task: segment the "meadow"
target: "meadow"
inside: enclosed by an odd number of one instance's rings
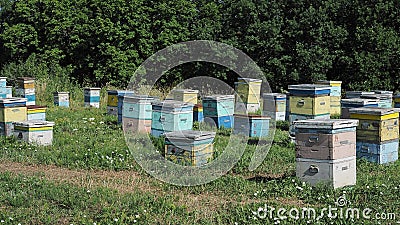
[[[334,190],[323,185],[312,187],[299,181],[295,175],[295,147],[288,137],[287,124],[283,123],[278,124],[273,145],[262,165],[254,171],[250,172],[248,167],[255,145],[248,145],[239,163],[227,174],[219,179],[207,184],[193,187],[180,187],[161,182],[150,176],[137,165],[126,144],[122,128],[115,117],[106,115],[106,91],[102,89],[102,105],[100,109],[83,108],[83,97],[79,91],[76,86],[72,94],[71,108],[61,108],[53,106],[50,97],[38,95],[43,101],[38,103],[47,105],[47,120],[55,121],[53,145],[48,147],[37,147],[20,142],[12,138],[0,137],[0,224],[204,224],[393,224],[400,223],[400,162],[387,165],[378,165],[361,160],[357,160],[357,185]],[[229,131],[218,132],[215,142],[216,156],[224,148],[229,138]],[[318,219],[302,217],[303,208],[314,208]],[[359,209],[359,217],[348,215],[347,209]],[[338,208],[331,216],[323,208]],[[279,208],[284,208],[286,212],[277,213]],[[370,210],[367,215],[362,215],[366,208]],[[263,210],[275,208],[273,212]]]

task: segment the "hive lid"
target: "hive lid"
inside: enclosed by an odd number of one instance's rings
[[[200,92],[198,90],[188,89],[176,89],[174,90],[173,91],[173,92],[178,93],[196,93],[196,94]]]
[[[34,120],[29,120],[31,121],[15,122],[14,123],[15,126],[24,127],[46,127],[53,126],[56,124],[53,122],[48,121]]]
[[[159,102],[160,101],[154,102],[152,102],[152,106],[153,105],[164,107],[172,108],[187,107],[193,107],[194,105],[195,104],[180,101],[172,100],[166,100]]]
[[[0,77],[1,82],[2,81],[4,81],[8,78],[6,77]]]
[[[107,93],[110,95],[133,95],[134,93],[134,91],[128,90],[107,90]]]
[[[267,99],[268,98],[286,98],[286,95],[285,94],[277,93],[264,93],[263,92],[262,97]]]
[[[300,84],[296,85],[289,85],[288,88],[290,90],[324,90],[326,89],[331,90],[331,87],[328,85],[311,84]]]
[[[367,99],[357,98],[354,98],[350,99],[341,99],[341,103],[344,104],[342,103],[353,104],[360,104],[364,105],[373,104],[378,104],[379,101],[374,99]]]
[[[379,90],[373,90],[374,93],[379,94],[393,95],[393,91]]]
[[[186,131],[179,131],[169,132],[165,133],[165,137],[169,140],[190,141],[196,141],[210,139],[214,139],[216,132],[200,131],[188,130],[184,130]]]
[[[349,113],[354,114],[358,114],[375,115],[384,115],[396,113],[396,111],[390,108],[385,108],[367,107],[363,107],[361,108],[353,108],[349,109]]]
[[[203,97],[203,100],[218,100],[216,101],[225,100],[231,100],[231,99],[233,100],[234,99],[234,95],[214,95],[210,96],[207,96]]]
[[[23,103],[27,102],[27,98],[17,98],[14,97],[10,98],[6,98],[0,99],[0,104],[8,104],[19,103]]]
[[[344,128],[355,127],[357,126],[359,121],[358,120],[350,119],[310,119],[308,120],[304,120],[294,121],[294,127],[298,129],[300,128],[304,128],[311,129],[309,128],[320,129],[339,129]]]
[[[53,95],[64,94],[69,94],[69,92],[54,92]]]
[[[84,90],[99,90],[102,88],[94,87],[85,87]]]
[[[337,81],[323,80],[319,80],[315,83],[318,84],[328,84],[326,85],[333,84],[342,84],[342,81]]]
[[[251,83],[262,83],[262,80],[261,79],[247,78],[238,78],[238,82],[240,83],[244,82]]]

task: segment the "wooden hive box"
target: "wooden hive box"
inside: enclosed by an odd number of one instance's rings
[[[46,111],[47,107],[46,106],[42,106],[35,105],[31,106],[27,106],[27,120],[34,120],[45,121],[46,119]]]
[[[187,102],[188,103],[197,104],[198,102],[198,95],[199,91],[198,90],[186,89],[175,89],[177,90],[173,90],[173,99],[177,101]]]
[[[237,83],[236,81],[235,85],[235,89],[238,95],[241,99],[241,102],[255,104],[259,104],[261,100],[260,97],[261,92],[262,80],[258,79],[246,78],[239,78]]]
[[[358,124],[357,120],[334,119],[324,120],[313,119],[311,120],[302,120],[294,122],[296,141],[296,154],[297,158],[303,158],[327,160],[332,160],[356,156],[356,127]]]
[[[199,104],[195,104],[195,105],[193,109],[193,120],[199,122],[204,122],[203,106]]]
[[[341,89],[342,81],[334,81],[320,80],[316,82],[316,84],[323,85],[329,85],[331,87],[330,96],[332,97],[337,96],[335,97],[340,97],[341,95]]]
[[[215,132],[195,131],[187,130],[189,131],[185,131],[171,132],[165,133],[165,158],[170,160],[176,163],[187,166],[202,166],[206,164],[213,159],[213,141],[215,136]]]
[[[5,77],[0,77],[0,87],[6,87],[7,85],[7,78]]]
[[[289,85],[288,88],[290,95],[293,96],[313,97],[320,96],[328,96],[330,95],[331,87],[328,85],[305,84],[304,84],[301,84],[297,85]]]
[[[35,79],[31,77],[20,77],[16,79],[17,83],[17,88],[22,89],[35,89]]]
[[[290,105],[289,109],[291,114],[310,115],[317,115],[330,114],[330,96],[305,97],[301,96],[291,96],[290,99]]]
[[[399,138],[399,112],[392,109],[374,108],[354,108],[349,110],[350,114],[350,118],[359,119],[359,124],[357,128],[357,141],[366,141],[376,143],[387,141]]]
[[[94,87],[92,88],[84,88],[84,106],[86,107],[90,107],[99,108],[100,106],[100,88]]]
[[[203,112],[205,117],[213,117],[232,116],[234,113],[234,95],[217,95],[213,96],[205,96],[202,101],[203,107]]]
[[[55,92],[53,93],[54,101],[54,105],[62,107],[69,107],[69,92]]]
[[[351,99],[342,99],[341,102],[341,118],[346,119],[350,118],[350,115],[349,110],[352,108],[371,107],[378,107],[378,100],[370,99],[353,98]]]
[[[306,182],[312,185],[315,185],[319,183],[324,183],[329,185],[336,189],[337,188],[354,185],[356,184],[356,156],[351,157],[333,160],[323,160],[300,158],[296,158],[296,175],[301,181]]]
[[[295,135],[295,131],[294,122],[297,121],[301,120],[318,119],[323,120],[330,119],[330,114],[328,113],[329,114],[317,115],[305,115],[293,114],[289,114],[289,132],[291,135]]]
[[[150,133],[152,120],[146,120],[130,118],[126,117],[122,117],[122,121],[123,127],[124,132],[129,133]]]
[[[233,132],[236,134],[243,134],[248,136],[249,137],[257,137],[259,138],[268,136],[269,131],[269,127],[271,118],[266,116],[252,115],[242,115],[238,114],[240,115],[234,115],[234,128]]]
[[[384,164],[397,161],[398,159],[398,155],[399,143],[398,138],[394,140],[378,143],[372,143],[364,141],[358,141],[357,144],[357,158],[361,158],[371,162],[380,164]]]
[[[152,114],[151,133],[157,136],[161,135],[165,132],[179,131],[184,130],[191,130],[193,126],[193,104],[178,101],[170,100],[166,100],[161,102],[152,102]]]
[[[0,99],[0,122],[10,122],[23,121],[27,120],[27,110],[26,105],[27,99],[25,98],[7,98],[3,99]]]
[[[0,122],[0,136],[13,136],[14,128],[14,126],[13,122]]]
[[[15,122],[14,125],[14,135],[17,139],[22,140],[31,144],[42,145],[46,146],[48,145],[52,145],[53,137],[53,130],[54,122],[44,121],[24,121],[22,122]]]
[[[124,101],[122,109],[122,117],[137,119],[144,120],[151,120],[152,118],[152,103],[158,101],[158,99],[154,97],[142,95],[137,95],[133,96],[125,96]]]

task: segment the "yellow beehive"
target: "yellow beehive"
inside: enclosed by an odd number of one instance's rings
[[[260,103],[260,98],[261,90],[262,80],[257,79],[245,78],[240,78],[239,77],[238,82],[235,83],[237,93],[244,103],[256,104]]]
[[[330,112],[330,96],[309,97],[295,96],[291,96],[290,99],[290,104],[289,109],[291,114],[312,115],[316,115],[329,114]]]
[[[21,107],[16,107],[4,108],[0,108],[0,122],[17,122],[26,121],[27,119],[27,107],[25,106]]]
[[[173,91],[173,96],[174,100],[189,103],[198,104],[198,95],[199,91],[198,90],[184,89],[177,89]]]

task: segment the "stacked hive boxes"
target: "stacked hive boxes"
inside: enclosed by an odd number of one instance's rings
[[[6,77],[0,77],[0,98],[6,98],[7,96],[7,90],[6,81]]]
[[[90,107],[99,108],[100,106],[100,88],[96,88],[96,87],[94,88],[84,88],[84,106],[86,107]]]
[[[396,108],[400,108],[400,93],[397,93],[393,98],[394,103],[394,107]]]
[[[133,95],[134,93],[133,91],[117,90],[108,90],[107,93],[108,93],[107,98],[107,113],[110,115],[118,116],[118,107],[123,105],[123,98],[119,100],[119,96],[129,95]]]
[[[362,98],[362,96],[374,95],[375,94],[374,92],[364,91],[349,91],[347,92],[346,93],[346,98],[349,99],[358,98]]]
[[[0,99],[0,135],[5,136],[12,136],[13,134],[14,127],[13,122],[27,121],[27,109],[26,105],[27,99],[25,98],[6,98],[4,99]]]
[[[124,102],[124,98],[128,96],[133,96],[134,94],[134,92],[132,91],[123,91],[125,92],[121,92],[118,94],[118,98],[117,115],[118,123],[122,123],[122,118]]]
[[[165,158],[175,163],[186,166],[202,166],[206,164],[213,159],[213,141],[215,136],[215,132],[196,131],[188,130],[186,131],[170,132],[165,134]]]
[[[385,108],[392,108],[393,91],[389,91],[375,90],[374,92],[376,96],[379,100],[378,107]]]
[[[263,99],[263,112],[267,115],[274,119],[276,121],[283,121],[285,120],[286,112],[286,95],[277,93],[264,93],[262,97]]]
[[[35,85],[35,79],[30,77],[19,77],[21,78],[17,78],[17,84],[16,93],[16,97],[20,97],[28,99],[27,100],[26,105],[34,105],[36,104]]]
[[[193,104],[178,101],[170,100],[166,100],[161,102],[152,102],[152,113],[151,132],[152,136],[159,137],[165,134],[163,133],[169,132],[187,130],[191,130],[193,125]]]
[[[234,133],[237,134],[241,134],[245,135],[249,137],[255,137],[260,138],[268,136],[269,130],[269,123],[271,118],[270,117],[255,115],[234,115]]]
[[[54,92],[53,94],[54,100],[54,104],[57,106],[65,107],[69,107],[69,92]]]
[[[255,112],[259,110],[260,106],[261,99],[260,99],[262,80],[257,79],[245,78],[239,78],[237,83],[236,81],[235,86],[236,92],[238,95],[238,99],[236,100],[237,106],[236,104],[237,111],[244,112]],[[244,109],[240,109],[243,105]]]
[[[208,117],[212,119],[213,123],[215,123],[218,128],[232,128],[234,120],[233,114],[234,114],[234,95],[217,95],[213,96],[207,96],[202,99],[203,105],[203,109],[204,117]],[[208,120],[207,122],[212,122]]]
[[[140,133],[150,133],[151,129],[152,119],[152,103],[158,100],[153,97],[141,95],[137,95],[135,96],[127,96],[124,98],[124,102],[122,110],[122,118],[123,128],[125,132]]]
[[[290,130],[289,131],[291,135],[295,135],[294,129],[293,122],[298,120],[317,119],[330,119],[330,93],[331,87],[326,85],[302,84],[298,85],[289,85],[290,101],[289,106],[290,114],[289,113]]]
[[[185,102],[195,104],[199,103],[198,102],[198,95],[199,91],[198,90],[184,89],[177,89],[173,91],[173,99],[177,101]]]
[[[28,121],[32,120],[41,121],[45,121],[46,119],[46,111],[47,107],[45,106],[39,106],[36,105],[32,106],[27,106],[27,119]]]
[[[341,113],[341,87],[342,81],[329,81],[321,80],[315,83],[317,84],[328,85],[331,87],[330,98],[330,115],[340,115]]]
[[[341,100],[342,112],[341,118],[346,119],[350,118],[350,115],[349,110],[352,108],[371,107],[378,107],[378,100],[374,99],[365,99],[357,98],[354,98],[350,99],[343,99]]]
[[[350,110],[350,118],[359,119],[359,124],[357,128],[357,157],[366,159],[369,161],[381,164],[397,161],[398,157],[399,139],[399,113],[393,109],[373,108],[355,108]]]
[[[204,121],[203,106],[199,104],[195,104],[193,110],[193,120],[198,122],[202,122]]]
[[[18,139],[22,140],[31,144],[41,145],[45,146],[50,145],[52,145],[53,135],[53,130],[54,122],[34,120],[31,121],[15,122],[14,127],[14,136]]]
[[[331,185],[335,188],[356,184],[356,132],[357,120],[323,120],[313,119],[311,120],[303,120],[294,122],[296,133],[296,174],[301,180],[309,183],[315,185],[320,182],[327,183]]]

